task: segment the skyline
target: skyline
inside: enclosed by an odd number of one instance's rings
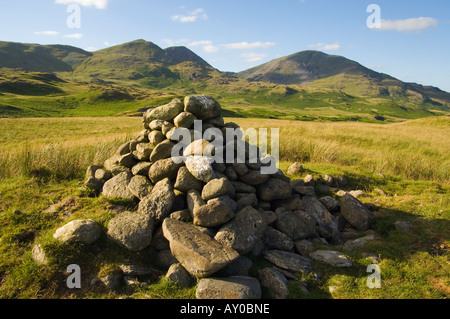
[[[406,1],[347,0],[338,2],[334,0],[287,0],[281,3],[268,0],[242,2],[235,0],[224,1],[184,0],[163,1],[85,0],[19,0],[12,3],[1,1],[0,40],[17,42],[47,44],[65,44],[93,51],[139,39],[150,41],[163,48],[174,46],[186,46],[220,71],[238,72],[299,51],[316,50],[331,54],[344,56],[378,72],[385,73],[404,81],[434,86],[450,92],[450,40],[450,2],[443,0],[437,0],[424,3],[418,0]],[[371,27],[375,11],[368,10],[373,3],[379,7],[380,28]]]

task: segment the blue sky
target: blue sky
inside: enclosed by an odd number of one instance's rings
[[[138,39],[148,40],[164,48],[176,45],[187,46],[221,71],[240,71],[295,52],[312,49],[347,57],[377,71],[389,74],[404,81],[436,86],[450,92],[450,0],[277,0],[146,0],[22,0],[8,1],[0,0],[0,40],[44,44],[67,44],[93,51]],[[369,4],[376,4],[380,10],[379,19],[379,28],[370,28],[366,20],[378,11],[366,12]]]

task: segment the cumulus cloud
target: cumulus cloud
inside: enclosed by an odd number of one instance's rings
[[[192,11],[188,11],[186,14],[178,15],[174,15],[170,18],[174,21],[177,21],[183,23],[192,23],[197,21],[201,19],[202,20],[206,20],[208,19],[208,15],[206,14],[205,10],[201,8],[198,8]]]
[[[401,20],[381,20],[381,24],[379,30],[393,30],[401,32],[418,31],[426,29],[433,26],[437,26],[439,22],[435,19],[430,17],[420,17],[418,18],[412,18]]]
[[[252,52],[248,52],[250,53],[245,53],[241,54],[241,57],[245,58],[245,61],[248,62],[255,62],[260,61],[267,57],[267,55],[265,54],[260,54]]]
[[[82,6],[93,6],[98,9],[104,9],[107,7],[108,1],[109,0],[55,0],[55,3],[58,4],[78,4]]]
[[[336,42],[337,43],[329,44],[320,43],[309,45],[309,49],[310,48],[323,51],[337,51],[342,49],[341,45],[340,44]]]
[[[261,42],[257,41],[259,42],[251,42],[253,43],[245,42],[239,42],[235,43],[223,44],[222,46],[228,49],[241,50],[250,50],[258,48],[266,48],[274,46],[276,44],[273,42]]]
[[[33,33],[37,35],[52,36],[56,36],[60,34],[58,31],[37,31]]]

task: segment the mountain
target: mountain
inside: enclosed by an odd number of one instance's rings
[[[223,106],[226,116],[285,118],[297,120],[326,120],[393,121],[437,115],[450,114],[450,94],[434,87],[411,83],[406,83],[386,74],[376,72],[350,59],[317,51],[302,51],[238,73],[220,72],[188,48],[180,46],[163,49],[151,42],[140,39],[111,47],[91,53],[78,48],[62,45],[46,45],[0,42],[0,116],[92,116],[133,114],[142,108],[168,101],[172,98],[192,94],[208,94],[216,97]]]
[[[112,82],[117,81],[121,82],[131,80],[148,87],[166,87],[180,80],[198,80],[210,78],[212,73],[219,73],[215,69],[200,57],[186,47],[174,47],[163,49],[151,42],[143,40],[137,40],[124,44],[115,46],[94,52],[92,56],[87,58],[73,69],[73,75],[77,78],[82,79],[87,77],[104,81]]]
[[[239,77],[244,78],[250,81],[258,81],[282,84],[301,84],[308,83],[315,80],[329,77],[344,73],[347,74],[357,74],[377,78],[382,77],[381,74],[364,67],[358,63],[340,56],[330,55],[317,51],[303,51],[288,56],[273,60],[264,64],[241,72],[237,74]]]
[[[75,47],[64,45],[49,45],[27,44],[11,42],[6,42],[0,41],[0,67],[5,68],[20,69],[29,72],[60,72],[71,71],[74,66],[93,54]]]
[[[405,102],[417,105],[425,103],[429,103],[435,106],[450,105],[450,94],[434,87],[421,85],[414,83],[406,83],[386,74],[376,72],[356,62],[341,56],[327,54],[317,51],[307,50],[284,57],[279,58],[247,70],[237,73],[237,77],[253,82],[257,81],[278,84],[291,85],[295,84],[310,87],[335,90],[356,96],[387,97],[391,97],[405,100]]]

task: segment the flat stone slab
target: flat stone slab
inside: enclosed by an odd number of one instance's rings
[[[316,260],[326,263],[335,267],[340,267],[344,268],[348,267],[352,267],[352,263],[350,259],[344,254],[340,252],[336,251],[328,250],[318,250],[309,254],[310,257]]]
[[[277,250],[269,250],[264,254],[264,258],[268,260],[278,267],[288,270],[296,272],[301,271],[307,273],[311,272],[311,261],[309,258],[301,256],[297,254],[285,251]]]
[[[221,278],[213,278],[201,279],[198,284],[196,292],[196,298],[199,299],[261,299],[261,288],[258,280],[255,278],[244,276],[231,276],[233,277]]]
[[[169,241],[172,254],[183,266],[189,273],[197,277],[208,277],[237,259],[239,255],[236,251],[226,246],[222,245],[218,242],[191,225],[170,218],[166,218],[163,223],[162,227],[165,238]]]

